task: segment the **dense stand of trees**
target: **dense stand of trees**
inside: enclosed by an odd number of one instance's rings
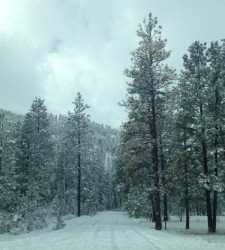
[[[195,42],[188,48],[188,54],[183,55],[183,68],[180,74],[176,75],[174,70],[165,65],[164,62],[171,54],[165,50],[166,40],[161,39],[161,28],[158,24],[157,18],[153,18],[150,13],[148,20],[144,20],[143,25],[140,25],[137,34],[141,39],[138,48],[132,52],[132,67],[125,70],[125,75],[131,79],[127,88],[127,98],[122,104],[128,110],[128,120],[123,124],[115,164],[117,176],[117,185],[123,205],[131,216],[151,216],[158,231],[162,228],[161,218],[168,221],[168,212],[181,213],[185,209],[186,217],[186,228],[190,228],[189,215],[194,213],[207,215],[209,232],[216,232],[216,219],[218,212],[222,212],[223,207],[225,172],[224,174],[225,139],[225,41],[211,43],[208,47],[205,43]],[[163,208],[163,217],[161,212]]]
[[[55,229],[61,228],[65,225],[62,217],[70,213],[79,216],[86,214],[94,214],[98,211],[115,208],[116,205],[115,188],[111,185],[114,174],[112,168],[112,161],[117,142],[117,130],[90,122],[85,110],[89,107],[84,102],[80,93],[78,93],[75,99],[73,112],[69,112],[68,116],[61,115],[57,117],[47,113],[47,108],[44,103],[44,100],[37,98],[33,101],[31,108],[25,116],[18,116],[6,111],[1,110],[0,114],[0,228],[0,232],[7,232],[18,233],[22,231],[30,231],[36,228],[40,228],[46,225],[46,217],[49,213],[55,215],[57,219]]]

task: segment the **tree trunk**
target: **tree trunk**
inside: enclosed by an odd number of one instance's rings
[[[151,218],[152,222],[155,222],[156,220],[156,215],[154,201],[153,196],[151,196],[150,199],[151,199],[152,209],[152,214]]]
[[[80,141],[80,130],[78,133],[78,153],[77,157],[78,163],[77,161],[78,165],[78,175],[77,192],[77,216],[80,217],[81,213],[81,159],[80,150],[81,152],[80,146],[81,148]]]
[[[217,210],[218,196],[218,192],[215,190],[213,194],[214,195],[213,200],[213,221],[212,232],[216,232],[216,226]],[[218,136],[216,133],[215,142],[215,157],[214,155],[215,159],[215,175],[217,178],[218,174],[218,153],[217,146],[218,140]],[[217,134],[217,131],[216,132]]]
[[[168,210],[167,201],[166,186],[166,182],[164,170],[165,170],[165,160],[163,150],[162,137],[160,132],[160,155],[161,165],[162,177],[163,193],[164,191],[163,198],[163,209],[164,209],[163,213],[164,217],[163,219],[164,221],[168,221]]]
[[[185,170],[185,202],[186,218],[186,229],[189,229],[190,227],[190,213],[189,196],[189,189],[188,172],[188,168],[186,160],[184,164]],[[184,147],[185,153],[187,149],[186,142],[186,137],[185,135],[184,142]]]
[[[217,212],[218,195],[218,192],[216,191],[214,191],[213,207],[213,223],[212,232],[216,232],[216,226]]]
[[[158,152],[157,133],[157,124],[155,106],[155,99],[154,92],[155,91],[151,90],[151,101],[152,121],[152,158],[153,170],[155,178],[155,183],[154,181],[155,189],[155,210],[156,214],[155,229],[157,230],[161,230],[162,228],[161,214],[160,199],[160,180],[159,169]]]
[[[189,229],[190,227],[190,213],[189,198],[189,194],[188,181],[188,177],[186,172],[185,174],[185,202],[186,218],[186,229]],[[185,169],[187,169],[187,165],[185,163]]]
[[[164,221],[168,221],[168,208],[167,195],[165,192],[163,196],[164,211]]]
[[[207,178],[208,175],[208,167],[207,150],[207,146],[205,136],[205,125],[202,125],[201,133],[202,139],[202,147],[203,165],[204,173]],[[210,191],[206,189],[205,191],[206,205],[207,212],[208,224],[208,231],[211,232],[212,232],[213,225],[212,216],[212,211],[211,202]],[[199,107],[200,109],[200,118],[203,119],[203,107],[201,102]]]
[[[219,128],[218,124],[219,112],[219,94],[218,85],[215,90],[215,116],[214,120],[215,124],[215,139],[214,143],[215,151],[214,158],[215,166],[214,173],[217,178],[218,176],[218,132]],[[213,194],[214,194],[213,201],[213,223],[212,232],[216,232],[216,226],[217,210],[218,196],[218,192],[215,190]],[[215,83],[217,80],[217,76],[215,79]]]
[[[214,194],[213,201],[213,221],[212,232],[216,232],[216,226],[217,210],[218,196],[218,192],[215,190],[213,194]],[[218,140],[218,136],[216,133],[215,142],[215,168],[214,172],[215,170],[215,175],[217,178],[218,174],[218,153],[217,146]],[[216,132],[217,134],[217,131]]]
[[[180,215],[179,213],[180,221],[183,221],[183,217],[182,210],[180,210]]]

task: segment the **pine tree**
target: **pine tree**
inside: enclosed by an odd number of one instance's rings
[[[195,153],[199,151],[199,146],[196,142],[195,133],[196,135],[195,122],[196,124],[195,113],[195,109],[192,105],[193,102],[192,97],[189,92],[190,88],[188,82],[187,84],[186,79],[181,77],[180,82],[174,93],[174,107],[175,113],[173,117],[174,121],[173,146],[174,150],[171,155],[172,155],[172,163],[175,167],[175,171],[177,180],[177,184],[179,183],[180,188],[179,193],[181,194],[176,194],[180,204],[185,207],[186,217],[186,229],[190,229],[190,217],[191,203],[194,199],[194,196],[197,195],[198,184],[196,180],[201,172],[199,166],[200,164],[198,160],[199,156]]]
[[[160,110],[158,101],[161,95],[165,95],[166,90],[170,82],[174,77],[174,71],[168,67],[162,65],[162,62],[169,57],[170,53],[165,50],[166,40],[162,40],[160,35],[161,33],[161,26],[157,27],[158,23],[157,18],[153,18],[150,13],[148,22],[143,21],[144,30],[140,24],[137,34],[141,39],[138,49],[131,53],[133,65],[130,70],[125,70],[125,75],[133,80],[128,85],[128,94],[134,98],[128,98],[125,106],[131,108],[133,107],[134,100],[147,111],[147,123],[149,130],[149,139],[151,146],[151,165],[154,175],[154,204],[156,215],[155,228],[160,231],[162,227],[161,218],[160,196],[161,194],[160,187],[160,175],[159,142],[159,126],[158,121],[160,114]]]
[[[206,111],[207,107],[206,106],[207,102],[205,92],[206,94],[207,74],[207,59],[205,54],[206,48],[206,44],[202,44],[199,42],[195,42],[189,47],[189,51],[190,55],[184,55],[183,59],[184,61],[184,65],[185,71],[182,72],[183,76],[182,76],[189,85],[189,94],[192,98],[192,104],[196,110],[195,115],[195,128],[197,128],[196,132],[199,145],[201,149],[201,155],[203,170],[205,178],[208,178],[209,175],[208,148],[206,136],[207,123],[206,118]],[[208,183],[206,183],[205,188],[205,193],[209,231],[212,231],[212,211],[211,204],[210,191],[207,187]]]
[[[223,189],[223,185],[220,178],[221,172],[223,169],[224,153],[222,153],[224,150],[224,140],[225,132],[224,128],[225,114],[225,102],[224,104],[225,93],[224,89],[225,83],[224,79],[225,75],[225,43],[223,40],[221,45],[217,42],[212,42],[206,53],[209,65],[208,93],[207,95],[208,99],[208,121],[210,129],[209,136],[209,145],[210,155],[213,155],[212,159],[210,159],[210,164],[215,167],[211,171],[211,185],[213,193],[213,201],[212,208],[213,212],[212,217],[212,232],[216,232],[216,221],[218,202],[218,195],[221,191]]]
[[[203,173],[199,175],[199,180],[205,193],[206,207],[208,222],[208,228],[209,232],[216,232],[216,220],[218,197],[218,191],[222,190],[219,178],[219,174],[224,155],[220,153],[223,149],[224,127],[223,129],[224,115],[224,90],[224,44],[219,46],[218,42],[212,43],[209,49],[207,49],[206,44],[202,44],[199,42],[194,42],[189,49],[189,55],[184,55],[184,71],[182,71],[182,80],[187,86],[185,90],[186,100],[185,99],[186,106],[185,110],[188,110],[187,105],[189,105],[189,110],[192,109],[192,115],[194,135],[191,136],[195,142],[197,152],[200,152],[199,155],[203,169]],[[190,132],[187,136],[186,140],[190,141]],[[212,195],[213,197],[213,204],[212,201]]]
[[[18,175],[18,184],[20,185],[21,199],[19,208],[20,212],[25,219],[28,220],[27,229],[30,230],[34,227],[33,222],[32,213],[38,209],[49,204],[53,198],[51,195],[51,183],[54,181],[52,177],[53,175],[53,153],[51,140],[51,136],[49,130],[49,121],[46,107],[43,100],[36,98],[33,102],[30,111],[26,115],[23,124],[20,138],[18,141],[18,147],[19,149],[17,157]]]
[[[0,142],[1,146],[0,153],[1,168],[0,175],[0,194],[1,192],[0,199],[0,208],[6,212],[10,214],[14,212],[18,203],[19,196],[18,191],[18,186],[16,182],[17,178],[16,172],[17,168],[15,162],[16,164],[16,157],[17,147],[16,142],[18,138],[19,134],[20,127],[20,123],[14,123],[7,114],[3,113],[0,117],[0,123],[1,127],[0,136]]]
[[[75,157],[75,164],[77,172],[77,216],[79,217],[81,214],[81,193],[82,169],[84,157],[82,160],[82,156],[86,156],[84,154],[88,152],[84,152],[85,148],[85,144],[87,144],[87,138],[86,136],[88,132],[88,116],[85,112],[89,107],[88,105],[84,104],[84,101],[80,93],[77,93],[77,98],[76,96],[74,103],[73,101],[74,107],[74,111],[73,113],[69,113],[69,121],[68,119],[71,136],[72,136],[74,145],[73,145],[75,152],[74,151]]]

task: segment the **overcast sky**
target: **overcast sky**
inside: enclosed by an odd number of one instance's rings
[[[28,111],[35,96],[44,99],[49,111],[55,114],[67,114],[68,110],[72,110],[72,103],[77,92],[81,92],[85,102],[91,106],[90,111],[92,120],[117,128],[127,118],[123,108],[118,106],[118,102],[122,101],[126,95],[126,80],[123,71],[131,65],[130,52],[137,48],[138,42],[136,31],[143,19],[148,17],[149,12],[158,18],[159,24],[163,26],[162,37],[168,40],[167,49],[173,51],[167,63],[177,69],[182,69],[182,57],[192,43],[197,40],[204,42],[209,42],[225,38],[225,0],[219,0],[0,0],[0,107],[17,113],[24,114]]]

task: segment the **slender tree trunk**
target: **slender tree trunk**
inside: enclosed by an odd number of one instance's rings
[[[207,210],[208,226],[208,231],[211,232],[212,232],[212,226],[213,228],[212,219],[212,211],[211,202],[210,191],[206,189],[205,191],[206,205]],[[207,177],[208,175],[208,168],[207,153],[207,149],[205,140],[203,137],[202,146],[203,158],[203,163],[204,173]],[[203,131],[202,134],[204,136],[205,133]]]
[[[166,189],[166,185],[165,172],[164,174],[165,168],[165,159],[163,151],[162,137],[160,132],[160,155],[161,165],[162,177],[163,193],[164,191],[163,196],[163,209],[164,209],[163,213],[164,217],[163,219],[164,221],[168,221],[168,211],[167,198]]]
[[[207,177],[208,175],[208,167],[207,150],[207,146],[205,136],[205,126],[206,125],[202,124],[201,135],[202,139],[202,147],[203,165],[204,173]],[[208,226],[208,231],[211,232],[212,232],[213,223],[212,218],[212,211],[211,202],[210,191],[206,189],[205,191],[206,205],[207,210]],[[201,121],[203,118],[203,106],[201,101],[199,107],[200,111],[200,115]]]
[[[186,229],[189,229],[190,227],[190,212],[189,197],[189,191],[188,176],[187,165],[185,162],[185,201],[186,217]]]
[[[151,194],[150,200],[151,198],[152,212],[152,217],[151,215],[152,219],[151,217],[153,223],[154,222],[156,221],[156,214],[155,210],[154,199],[152,195]]]
[[[180,221],[183,221],[183,217],[182,210],[181,208],[179,216],[180,217]]]
[[[216,226],[217,212],[218,195],[218,192],[216,191],[214,191],[213,207],[213,223],[212,232],[216,232]]]
[[[189,229],[190,227],[190,213],[189,196],[189,189],[188,172],[188,166],[186,160],[184,164],[185,176],[185,202],[186,218],[186,229]],[[186,141],[186,137],[185,135],[184,142],[184,148],[185,154],[187,149]]]
[[[212,219],[212,211],[211,202],[210,191],[206,189],[205,191],[206,203],[207,212],[208,224],[208,231],[211,232],[212,232],[212,226],[213,228]],[[207,154],[207,150],[205,141],[202,142],[203,156],[203,161],[204,173],[207,177],[208,175],[208,169]]]
[[[81,149],[80,146],[81,148],[80,141],[80,130],[78,133],[78,153],[77,157],[78,163],[77,161],[78,167],[78,175],[77,192],[77,216],[80,217],[81,213],[81,157],[80,153]]]
[[[159,169],[158,152],[157,133],[157,122],[156,118],[155,101],[154,91],[152,89],[151,92],[151,100],[152,120],[152,159],[153,169],[155,177],[155,208],[156,214],[155,229],[157,230],[161,230],[162,228],[161,214],[160,199],[160,180]]]
[[[164,221],[168,221],[168,202],[167,195],[165,192],[163,196],[164,211]]]
[[[217,178],[218,176],[218,129],[219,131],[218,123],[218,119],[219,113],[218,115],[219,109],[219,96],[218,87],[216,87],[215,94],[215,122],[215,139],[214,143],[215,151],[214,158],[215,166],[214,173]],[[216,226],[217,210],[218,196],[218,192],[215,190],[213,194],[214,195],[213,200],[213,223],[212,232],[216,232]]]

